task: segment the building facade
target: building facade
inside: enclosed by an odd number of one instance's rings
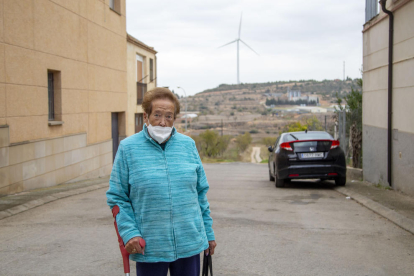
[[[145,92],[150,90],[156,87],[157,73],[156,55],[157,53],[154,48],[147,45],[130,35],[127,35],[127,80],[128,102],[126,117],[126,133],[128,137],[142,130],[144,122],[143,119],[143,115],[142,102]]]
[[[363,31],[363,161],[364,177],[367,181],[384,185],[388,185],[388,71],[389,33],[389,18],[378,5],[378,1],[366,0],[366,21]],[[393,188],[414,196],[414,193],[414,87],[414,0],[387,0],[386,7],[394,14],[393,69],[392,92],[392,127],[391,182]]]
[[[119,142],[126,134],[127,88],[127,60],[125,0],[11,0],[0,0],[0,195],[7,194],[110,174],[113,160]]]

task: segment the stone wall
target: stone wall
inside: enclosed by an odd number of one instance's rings
[[[57,138],[46,139],[27,143],[13,144],[8,144],[9,134],[9,127],[2,127],[0,130],[0,196],[40,188],[50,187],[59,184],[81,180],[106,176],[110,174],[112,167],[112,140],[87,145],[87,140],[86,133]]]

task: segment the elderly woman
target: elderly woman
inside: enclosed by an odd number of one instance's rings
[[[204,250],[206,254],[213,254],[216,246],[209,206],[206,195],[209,187],[203,167],[194,142],[191,138],[177,132],[174,126],[174,121],[181,110],[179,102],[172,92],[165,88],[156,88],[145,93],[143,104],[145,125],[142,131],[123,140],[120,144],[115,159],[110,179],[110,186],[107,192],[107,202],[110,207],[119,206],[120,211],[116,218],[119,232],[130,255],[130,259],[136,261],[137,275],[166,276],[169,269],[171,276],[199,276],[200,270],[200,253]],[[145,249],[141,248],[139,240],[144,239],[146,243]]]

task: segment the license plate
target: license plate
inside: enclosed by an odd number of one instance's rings
[[[325,155],[321,152],[318,152],[314,153],[302,153],[301,156],[303,158],[320,158],[324,156]]]

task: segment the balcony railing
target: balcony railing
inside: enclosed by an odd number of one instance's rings
[[[146,93],[147,89],[147,84],[142,83],[138,82],[137,83],[137,103],[138,105],[142,104],[144,95]]]

